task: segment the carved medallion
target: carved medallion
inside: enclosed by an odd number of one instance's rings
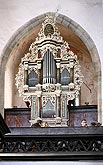
[[[51,24],[47,24],[44,29],[44,32],[45,36],[50,35],[54,33],[54,29],[52,25]]]

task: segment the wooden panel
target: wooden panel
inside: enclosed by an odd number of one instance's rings
[[[97,121],[98,120],[97,105],[92,105],[84,106],[86,105],[82,106],[78,106],[72,107],[70,109],[70,126],[81,126],[81,120],[85,118],[87,120],[87,124],[90,125],[91,121],[95,121],[93,120]]]
[[[8,126],[9,127],[30,127],[30,122],[29,121],[31,118],[31,110],[27,108],[9,108],[11,109],[6,109],[4,110],[5,114],[5,119],[6,123]]]
[[[89,126],[92,120],[97,120],[98,116],[97,107],[96,105],[91,105],[85,106],[85,105],[83,106],[77,106],[71,107],[69,111],[70,111],[70,126],[79,126],[81,125],[81,121],[84,117],[87,121],[87,123]],[[31,118],[31,110],[27,108],[13,108],[9,109],[5,109],[5,119],[6,123],[8,126],[9,127],[30,127],[30,123],[29,121]]]

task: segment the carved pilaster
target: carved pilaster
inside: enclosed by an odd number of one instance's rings
[[[60,83],[60,62],[58,62],[56,63],[57,69],[57,83]]]
[[[75,98],[75,106],[79,106],[79,96],[78,94]]]
[[[24,65],[24,85],[28,85],[28,62],[25,62]]]
[[[37,110],[37,96],[32,96],[32,100],[31,111],[31,120],[32,120],[38,117]]]
[[[39,84],[41,84],[41,61],[38,61],[37,65],[38,71],[38,76]]]
[[[60,102],[60,95],[57,95],[57,115],[55,116],[60,117],[61,117],[61,113]]]
[[[41,105],[41,93],[40,91],[37,95],[38,101],[38,117],[41,117],[41,108],[42,110]]]
[[[24,73],[24,85],[28,85],[28,70],[25,70]]]
[[[57,83],[56,86],[56,91],[55,91],[57,98],[57,114],[56,115],[57,117],[61,117],[61,110],[60,103],[61,89],[61,84]]]
[[[41,117],[41,109],[40,105],[41,101],[41,95],[37,95],[38,101],[38,116]]]
[[[74,68],[70,68],[70,82],[74,82]]]

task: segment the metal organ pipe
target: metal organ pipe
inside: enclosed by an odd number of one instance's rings
[[[48,59],[49,59],[48,56],[49,55],[47,50],[46,59],[46,67],[47,71],[46,72],[46,83],[48,83],[49,70]]]
[[[44,56],[43,61],[43,81],[44,85],[46,83],[54,83],[52,84],[56,83],[56,65],[53,55],[50,51],[49,49],[48,49]]]
[[[45,53],[43,60],[43,81],[44,85],[46,82],[46,66],[47,62],[46,58],[46,54]]]

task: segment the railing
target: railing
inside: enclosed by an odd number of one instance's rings
[[[74,127],[62,127],[60,128],[54,127],[50,128],[10,128],[11,133],[6,134],[0,143],[0,159],[3,160],[103,160],[103,127],[90,127],[84,128],[78,127],[72,128]]]

